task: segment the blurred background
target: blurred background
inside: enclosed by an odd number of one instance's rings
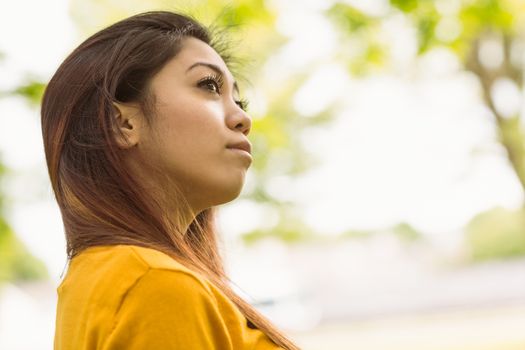
[[[227,25],[234,53],[245,61],[237,73],[254,122],[250,138],[254,146],[254,160],[240,198],[220,207],[218,221],[223,241],[223,256],[237,290],[292,336],[304,350],[348,349],[525,350],[525,119],[524,90],[525,46],[525,0],[343,0],[140,1],[136,0],[6,0],[0,6],[0,350],[52,349],[57,288],[66,267],[65,242],[62,223],[48,180],[40,132],[39,104],[45,84],[68,53],[89,35],[118,20],[141,11],[159,9],[188,12],[206,24]]]

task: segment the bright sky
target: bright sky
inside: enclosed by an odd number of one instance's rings
[[[347,229],[379,228],[405,221],[436,237],[458,234],[458,230],[476,213],[494,206],[518,207],[522,200],[521,191],[503,156],[502,149],[493,141],[495,136],[490,117],[479,101],[477,86],[471,76],[456,72],[457,62],[445,52],[437,52],[420,63],[414,79],[397,75],[383,75],[358,82],[347,77],[339,63],[330,61],[330,53],[337,52],[338,44],[330,27],[316,12],[319,2],[311,1],[308,7],[302,2],[274,2],[281,13],[278,29],[290,37],[290,42],[268,62],[267,70],[275,83],[290,76],[293,72],[324,56],[328,61],[313,71],[309,80],[298,92],[293,102],[299,114],[307,117],[337,99],[345,100],[345,106],[334,124],[324,129],[306,131],[301,135],[306,147],[319,157],[323,164],[297,180],[276,175],[269,188],[280,199],[297,199],[304,219],[321,233],[336,234]],[[48,265],[52,278],[57,281],[66,261],[62,223],[48,183],[40,134],[38,110],[30,108],[19,98],[0,99],[0,151],[11,172],[5,187],[10,199],[8,217],[15,230],[35,255],[41,257]],[[0,90],[15,86],[29,72],[47,80],[66,55],[79,41],[67,12],[67,0],[19,0],[0,5],[0,48],[8,57],[0,65]],[[227,235],[236,235],[250,229],[270,224],[275,216],[270,207],[239,200],[225,206],[221,214],[221,226]],[[410,64],[410,34],[401,22],[392,21],[390,28],[400,71]]]

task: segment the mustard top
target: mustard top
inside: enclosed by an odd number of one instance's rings
[[[247,320],[234,303],[219,290],[200,275],[190,270],[169,256],[157,250],[131,245],[91,246],[72,259],[65,277],[57,289],[58,297],[54,350],[114,350],[118,349],[137,350],[151,349],[156,350],[187,349],[201,350],[220,349],[281,350],[260,330],[248,327]]]

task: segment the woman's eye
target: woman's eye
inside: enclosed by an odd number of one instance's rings
[[[244,99],[240,99],[242,100],[235,101],[235,102],[242,110],[247,111],[248,103],[248,101]]]
[[[207,80],[201,82],[199,85],[203,85],[207,88],[206,89],[216,93],[219,93],[219,88],[218,83],[211,79],[207,79]]]

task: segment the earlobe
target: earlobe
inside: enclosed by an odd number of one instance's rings
[[[112,124],[113,126],[113,134],[118,147],[125,149],[131,148],[137,145],[139,140],[139,132],[140,112],[137,107],[132,106],[125,104],[113,102],[114,109],[113,110],[113,115],[114,119]]]

